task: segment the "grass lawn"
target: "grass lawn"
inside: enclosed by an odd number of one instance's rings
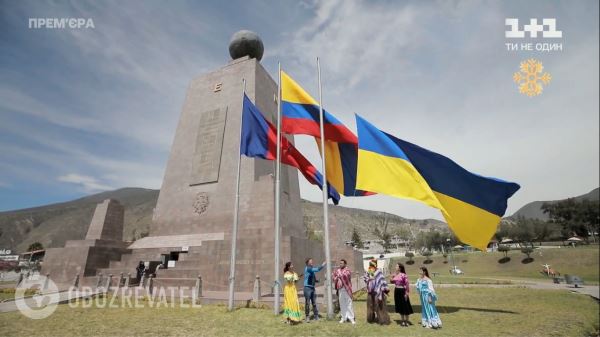
[[[526,255],[517,250],[513,250],[508,253],[508,259],[504,259],[504,254],[499,252],[489,253],[478,252],[468,253],[454,253],[455,264],[466,273],[461,276],[452,276],[448,273],[451,267],[450,254],[446,259],[440,255],[431,256],[432,263],[424,264],[424,257],[415,257],[412,265],[407,264],[408,258],[398,259],[405,264],[410,279],[415,279],[418,272],[418,267],[424,265],[429,269],[430,273],[435,272],[439,273],[440,282],[447,283],[469,283],[460,280],[467,277],[474,278],[511,279],[532,279],[552,281],[552,280],[540,272],[543,264],[550,264],[551,268],[561,273],[562,277],[566,274],[577,275],[583,278],[586,284],[600,284],[600,276],[598,266],[600,262],[599,256],[600,251],[599,246],[590,246],[536,249],[531,255],[532,261],[524,261]],[[399,260],[393,259],[393,263]],[[435,283],[437,278],[433,278]]]
[[[598,334],[599,320],[599,303],[592,298],[566,291],[536,290],[520,288],[494,289],[474,288],[440,289],[438,306],[444,326],[440,331],[425,329],[416,324],[420,321],[420,305],[415,294],[410,295],[416,314],[411,316],[412,327],[401,327],[395,321],[389,326],[368,325],[365,320],[366,306],[364,299],[357,299],[354,306],[357,317],[357,325],[339,324],[337,320],[291,326],[283,324],[280,317],[275,317],[270,309],[254,309],[244,308],[228,313],[224,306],[208,305],[197,308],[181,308],[177,307],[143,308],[70,308],[67,304],[60,305],[51,317],[40,320],[31,320],[16,312],[0,314],[0,329],[2,336],[27,336],[38,335],[61,336],[105,336],[124,335],[149,336],[185,336],[189,335],[206,336],[270,336],[274,335],[295,336],[492,336],[586,336]],[[399,319],[398,314],[393,313],[392,320]],[[388,303],[392,312],[392,303]]]
[[[0,302],[7,300],[14,300],[15,294],[15,288],[3,288],[5,289],[0,289]],[[25,291],[24,295],[26,296],[30,296],[36,293],[36,291],[31,289],[29,289]]]
[[[508,279],[481,278],[477,277],[460,276],[444,275],[439,275],[435,277],[434,276],[433,280],[435,284],[489,284],[508,285],[515,283]]]

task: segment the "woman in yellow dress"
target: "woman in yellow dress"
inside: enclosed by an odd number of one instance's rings
[[[286,318],[286,323],[291,324],[298,323],[301,319],[301,314],[297,291],[295,283],[297,282],[299,278],[297,274],[294,272],[294,268],[291,261],[285,264],[284,273],[285,284],[284,287],[284,318]]]

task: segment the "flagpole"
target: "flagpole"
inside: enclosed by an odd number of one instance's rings
[[[274,261],[274,314],[278,316],[280,307],[280,286],[279,279],[280,257],[280,195],[281,155],[281,63],[278,61],[278,88],[277,111],[277,131],[276,154],[275,190],[275,218]]]
[[[332,319],[334,314],[333,309],[331,282],[331,277],[332,273],[331,268],[331,262],[329,240],[328,208],[328,186],[326,170],[325,140],[324,133],[324,122],[322,98],[321,73],[319,58],[317,57],[318,84],[319,98],[320,135],[320,143],[322,159],[323,189],[322,187],[323,197],[324,234],[325,249],[326,269],[327,274],[325,287],[326,291],[327,309],[327,318]]]
[[[241,155],[241,138],[243,122],[244,100],[246,84],[245,79],[242,79],[242,84],[243,90],[241,112],[240,125],[239,132],[240,138],[237,155],[238,155],[237,169],[235,202],[234,207],[234,217],[231,241],[232,240],[230,263],[229,292],[228,305],[228,310],[232,311],[234,307],[234,293],[235,271],[237,243],[238,219],[240,193],[239,195],[240,179]]]

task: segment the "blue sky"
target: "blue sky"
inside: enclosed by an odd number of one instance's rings
[[[311,93],[316,94],[315,57],[321,57],[325,107],[353,129],[355,111],[390,133],[450,157],[471,171],[521,183],[522,189],[509,201],[509,215],[528,201],[556,199],[585,193],[599,185],[598,28],[598,1],[337,1],[168,1],[0,1],[0,211],[64,201],[105,190],[128,186],[159,188],[186,91],[191,79],[229,62],[227,47],[231,35],[242,28],[256,31],[266,44],[262,63],[275,78],[277,61]],[[516,17],[526,24],[530,18],[556,18],[558,29],[563,30],[563,52],[510,52],[505,49],[504,18]],[[537,58],[554,78],[541,95],[533,98],[519,94],[511,77],[523,59]],[[341,205],[386,211],[409,217],[440,217],[439,212],[416,203],[382,196],[343,199]],[[28,29],[28,18],[93,18],[94,29]],[[297,145],[315,165],[319,163],[313,140],[297,136]],[[319,201],[320,191],[302,181],[302,197]]]

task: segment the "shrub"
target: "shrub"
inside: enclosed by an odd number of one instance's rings
[[[409,260],[408,262],[407,260],[407,264],[411,265],[415,262],[411,259],[414,257],[414,253],[410,252],[406,252],[405,255]]]
[[[507,257],[508,252],[510,251],[510,247],[506,245],[501,245],[498,247],[498,251],[503,252],[505,257]]]
[[[523,254],[526,254],[528,259],[529,259],[532,252],[533,252],[533,248],[529,247],[524,247],[520,249]]]

